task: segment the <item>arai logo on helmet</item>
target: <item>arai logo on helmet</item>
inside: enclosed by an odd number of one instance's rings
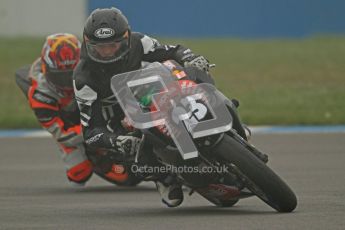
[[[112,36],[116,33],[115,32],[113,29],[109,28],[100,28],[96,30],[94,34],[96,37],[101,38],[107,38]]]

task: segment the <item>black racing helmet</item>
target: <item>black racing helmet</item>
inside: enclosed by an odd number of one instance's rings
[[[121,11],[113,7],[111,8],[97,9],[93,11],[86,21],[84,28],[84,34],[83,38],[85,43],[88,56],[93,60],[97,62],[104,63],[108,63],[115,62],[124,58],[128,54],[130,47],[130,39],[131,33],[127,18],[123,15]]]

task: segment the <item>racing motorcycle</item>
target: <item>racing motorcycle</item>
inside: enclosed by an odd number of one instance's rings
[[[186,170],[176,170],[172,172],[185,187],[189,188],[190,194],[196,192],[215,205],[222,207],[231,207],[241,199],[256,196],[279,212],[291,212],[297,207],[297,200],[295,194],[283,180],[267,166],[268,157],[248,142],[236,111],[236,103],[227,98],[210,84],[198,84],[198,73],[193,76],[189,75],[173,61],[168,61],[164,63],[154,63],[140,70],[116,75],[111,79],[111,87],[126,116],[129,126],[140,130],[143,143],[135,158],[135,162],[139,164],[146,155],[152,155],[162,165],[177,169],[184,168],[198,169],[194,171]]]

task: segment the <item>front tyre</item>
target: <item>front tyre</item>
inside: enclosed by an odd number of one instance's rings
[[[230,166],[235,174],[242,180],[243,180],[247,188],[257,195],[262,200],[273,208],[280,212],[291,212],[297,207],[297,199],[294,193],[284,181],[278,176],[262,161],[241,143],[230,136],[224,135],[223,140],[214,148],[214,152],[220,157],[222,162]]]

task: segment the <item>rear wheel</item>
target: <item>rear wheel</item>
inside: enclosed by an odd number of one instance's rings
[[[265,163],[252,153],[251,153],[249,149],[245,147],[245,140],[239,139],[236,137],[237,140],[226,134],[221,142],[214,148],[214,152],[221,158],[221,162],[225,161],[227,166],[229,166],[231,172],[235,174],[245,185],[249,189],[262,200],[273,208],[280,212],[291,212],[297,207],[297,199],[295,195],[288,185],[268,167]]]
[[[224,207],[231,207],[235,205],[237,202],[238,204],[239,199],[234,199],[236,200],[230,200],[224,201],[217,206]]]

